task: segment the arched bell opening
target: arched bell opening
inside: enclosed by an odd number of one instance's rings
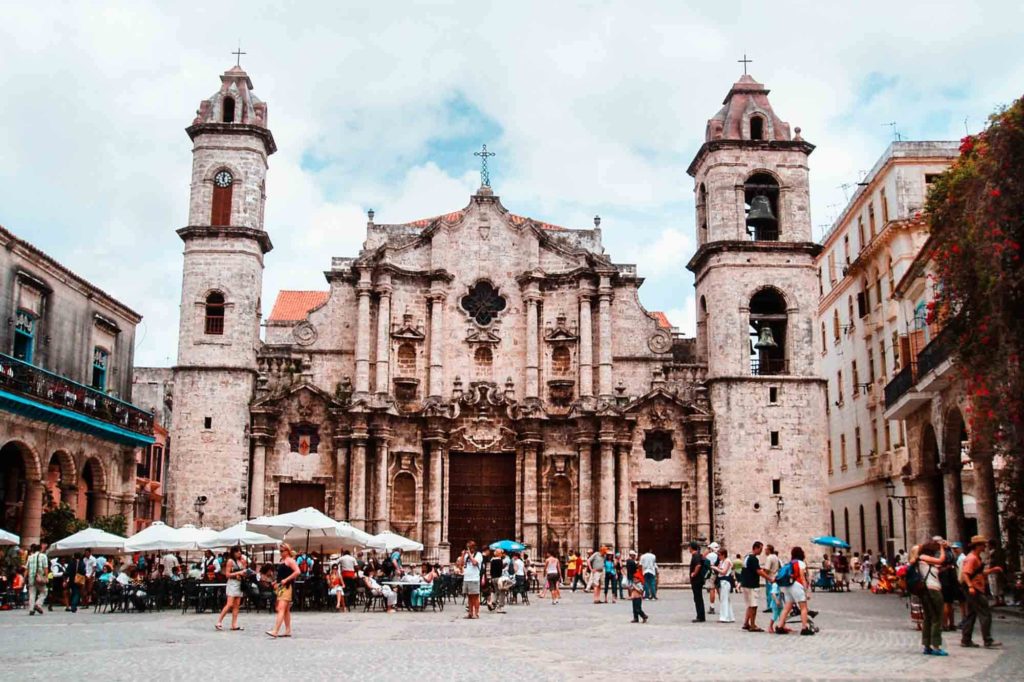
[[[779,185],[775,178],[766,173],[754,173],[744,184],[744,194],[746,217],[745,221],[747,233],[752,241],[778,241],[780,237],[779,210]]]
[[[788,313],[785,301],[779,292],[769,287],[757,292],[751,299],[749,309],[750,360],[751,375],[776,375],[789,373],[786,349]]]

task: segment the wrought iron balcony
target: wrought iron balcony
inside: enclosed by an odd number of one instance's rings
[[[916,380],[917,375],[917,368],[916,363],[910,363],[901,369],[890,382],[886,385],[884,390],[885,396],[885,405],[887,409],[892,407],[906,392],[912,388]]]
[[[922,377],[938,367],[951,356],[954,346],[953,333],[948,325],[942,329],[917,355],[918,376]]]
[[[120,440],[134,444],[152,441],[154,415],[129,403],[107,395],[100,391],[4,354],[0,354],[0,391],[28,400],[17,401],[27,409],[35,404],[43,407],[35,412],[44,413],[57,417],[70,412],[80,417],[68,419],[68,426],[91,432],[90,425],[92,419],[115,428],[97,429]],[[143,438],[132,438],[132,434],[139,434]]]
[[[764,359],[758,358],[751,358],[751,374],[755,376],[760,376],[781,375],[788,374],[788,365],[787,361],[781,358],[768,358]]]

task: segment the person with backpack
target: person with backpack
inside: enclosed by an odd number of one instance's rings
[[[813,629],[809,627],[808,600],[807,594],[809,589],[804,550],[799,546],[794,546],[791,551],[790,562],[781,566],[775,575],[775,584],[783,596],[783,605],[779,617],[773,612],[775,634],[785,635],[792,632],[785,626],[794,604],[798,605],[801,617],[801,635],[810,636],[815,634]]]
[[[934,541],[930,541],[922,545],[913,547],[908,558],[908,568],[905,576],[908,592],[918,597],[922,604],[923,615],[922,634],[923,655],[947,656],[948,654],[942,647],[942,628],[943,608],[942,587],[939,576],[939,571],[944,562],[940,544]]]

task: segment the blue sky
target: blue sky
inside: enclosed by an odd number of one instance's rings
[[[589,228],[594,214],[602,215],[606,249],[617,262],[634,262],[647,279],[640,296],[647,308],[664,310],[686,332],[693,329],[692,277],[684,266],[694,249],[692,183],[685,170],[702,141],[705,124],[743,68],[736,61],[746,51],[752,75],[770,88],[775,111],[818,147],[811,157],[812,218],[817,237],[845,205],[843,184],[856,182],[892,140],[891,120],[905,139],[955,139],[979,129],[992,109],[1020,95],[1024,62],[1011,56],[1024,16],[1020,3],[789,3],[737,2],[708,9],[675,2],[484,3],[480,2],[347,2],[174,4],[139,1],[130,3],[6,4],[0,66],[0,224],[34,243],[145,315],[136,347],[137,365],[174,363],[182,248],[174,231],[186,223],[191,146],[184,131],[200,101],[214,92],[240,38],[256,93],[269,104],[269,121],[279,146],[268,175],[267,226],[276,248],[268,257],[263,299],[268,307],[280,288],[323,288],[330,255],[355,255],[364,237],[365,209],[374,208],[379,222],[400,222],[462,208],[479,181],[476,151],[483,142],[493,151],[492,184],[510,210],[558,224]]]

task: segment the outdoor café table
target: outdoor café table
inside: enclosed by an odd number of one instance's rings
[[[216,609],[219,605],[222,596],[226,598],[226,582],[213,582],[211,583],[201,583],[198,585],[199,593],[199,598],[196,605],[196,612],[200,613],[204,611],[208,604],[211,611]]]
[[[398,596],[397,606],[408,610],[412,610],[411,599],[412,591],[428,583],[421,582],[393,581],[384,581],[380,584],[391,586],[397,592]]]

